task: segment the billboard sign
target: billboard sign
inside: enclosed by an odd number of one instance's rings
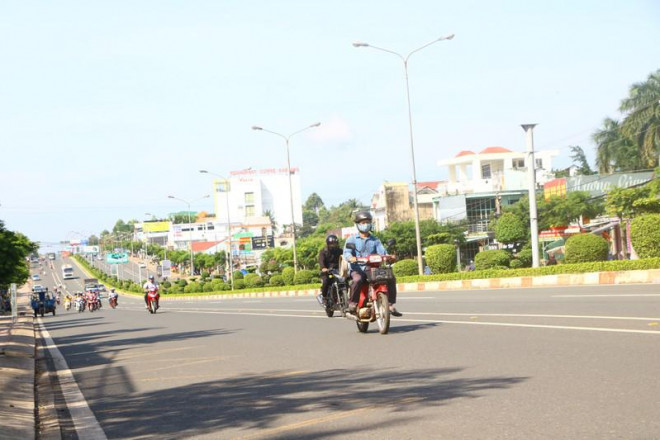
[[[171,261],[169,260],[162,260],[161,263],[161,277],[165,278],[169,278],[171,275]]]
[[[113,252],[111,253],[107,253],[106,256],[106,262],[112,264],[124,263],[128,263],[129,262],[129,258],[127,253],[123,252]]]

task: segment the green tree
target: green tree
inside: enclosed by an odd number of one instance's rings
[[[626,116],[622,124],[621,131],[625,136],[636,144],[643,167],[650,168],[656,166],[660,149],[660,69],[648,76],[646,81],[634,84],[630,87],[629,96],[621,102],[620,109]]]
[[[646,214],[638,217],[633,220],[631,226],[631,240],[635,250],[640,258],[647,258],[660,257],[660,214]]]
[[[311,211],[318,215],[319,211],[324,205],[323,201],[319,195],[313,192],[307,199],[303,207],[304,210]]]
[[[660,177],[657,177],[649,183],[640,187],[630,188],[613,188],[607,195],[605,204],[608,213],[619,217],[620,219],[634,217],[641,214],[648,213],[660,213]]]
[[[496,221],[496,226],[494,231],[496,240],[501,243],[508,244],[523,243],[527,241],[529,236],[528,231],[529,228],[525,225],[519,217],[512,213],[505,213]]]
[[[609,174],[614,172],[631,171],[642,169],[644,168],[639,152],[634,143],[622,133],[621,126],[618,121],[610,118],[606,118],[603,123],[603,128],[595,132],[591,137],[597,146],[597,153],[596,162],[599,172],[603,174]]]
[[[4,222],[0,220],[0,287],[7,288],[9,284],[14,283],[18,285],[24,284],[29,275],[29,269],[27,259],[29,255],[38,251],[38,244],[31,241],[24,235],[18,232],[11,231],[5,228]]]
[[[597,174],[591,168],[588,163],[586,156],[583,150],[580,146],[575,145],[569,147],[572,154],[570,156],[573,162],[577,167],[578,174],[583,175],[590,175]]]

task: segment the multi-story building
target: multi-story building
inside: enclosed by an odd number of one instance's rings
[[[439,166],[448,166],[449,176],[448,180],[436,188],[438,194],[433,198],[434,216],[439,222],[446,223],[467,221],[467,245],[462,251],[465,260],[470,260],[479,250],[491,247],[493,236],[489,231],[489,224],[493,216],[501,212],[502,207],[515,203],[528,193],[528,152],[515,152],[499,146],[485,148],[478,153],[467,150],[461,151],[453,158],[438,161]],[[542,150],[535,153],[535,168],[537,187],[542,188],[544,184],[554,178],[552,170],[552,158],[560,153],[556,150]]]
[[[372,196],[371,207],[371,211],[374,218],[374,224],[375,230],[382,230],[387,228],[390,223],[412,220],[414,217],[414,203],[410,189],[409,184],[404,182],[386,182],[381,185],[376,193]],[[427,182],[418,182],[417,187],[418,207],[420,219],[433,219],[433,198],[437,193],[436,187],[443,182],[433,181]]]
[[[289,188],[289,181],[286,168],[270,168],[268,169],[255,170],[249,169],[230,172],[227,180],[223,179],[215,179],[213,183],[214,207],[218,221],[227,223],[228,213],[231,222],[245,223],[246,218],[266,216],[270,213],[279,230],[282,231],[292,223],[291,210],[291,200]],[[299,169],[291,168],[291,186],[293,194],[293,217],[296,224],[302,224],[302,207]]]

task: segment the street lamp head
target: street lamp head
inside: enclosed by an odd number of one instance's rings
[[[263,130],[263,128],[258,126],[252,126],[252,128],[251,126],[252,130]]]
[[[362,47],[369,47],[369,44],[364,42],[356,41],[357,42],[353,42],[352,45],[357,48]]]
[[[172,199],[176,198],[174,196],[170,195],[168,195],[168,198]]]
[[[309,126],[311,128],[319,127],[322,124],[319,122],[316,123]]]
[[[208,171],[206,170],[199,170],[200,173],[208,173]]]
[[[454,38],[455,34],[453,34],[440,38],[440,40],[452,40]]]

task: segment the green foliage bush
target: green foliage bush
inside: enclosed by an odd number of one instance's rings
[[[493,269],[476,271],[422,276],[408,276],[396,280],[400,283],[405,283],[427,281],[446,281],[466,279],[480,279],[514,277],[525,276],[535,276],[588,273],[608,271],[618,271],[639,270],[660,269],[660,258],[648,258],[650,259],[632,260],[622,260],[602,261],[574,264],[565,264],[533,268],[512,269],[498,270]]]
[[[176,284],[180,286],[181,288],[185,288],[188,284],[188,282],[184,279],[180,279],[176,281]]]
[[[212,292],[216,290],[214,284],[212,283],[205,283],[203,287],[203,291],[206,292]]]
[[[524,266],[522,260],[516,258],[510,261],[510,268],[513,269],[523,268]]]
[[[274,286],[281,286],[285,285],[282,275],[274,275],[270,278],[269,283],[269,285]]]
[[[162,283],[162,287],[166,288],[170,288],[172,284],[170,281],[165,281]]]
[[[246,288],[260,287],[264,285],[264,282],[260,276],[254,273],[250,273],[250,274],[245,275],[244,279],[245,283]]]
[[[294,281],[294,285],[308,284],[314,282],[317,278],[314,271],[309,270],[300,270],[295,274]]]
[[[581,234],[570,237],[566,242],[565,247],[565,263],[579,263],[597,261],[603,261],[607,260],[609,247],[608,242],[600,236],[592,234]]]
[[[482,270],[491,269],[497,266],[508,267],[510,262],[511,258],[509,253],[503,250],[485,250],[487,251],[482,251],[476,254],[474,261],[476,270]]]
[[[495,237],[498,242],[507,244],[512,243],[519,243],[527,240],[527,231],[524,223],[519,217],[512,213],[503,213],[496,223],[495,230]]]
[[[234,271],[233,275],[233,279],[236,280],[243,279],[244,277],[243,273],[241,271],[237,270],[238,271]]]
[[[647,258],[660,257],[660,214],[646,214],[634,218],[631,225],[631,240],[634,248],[640,258]]]
[[[425,255],[426,257],[426,263],[434,274],[441,274],[455,272],[456,270],[456,249],[454,245],[446,244],[439,244],[427,247]]]
[[[238,290],[243,289],[246,287],[244,279],[234,279],[234,290]]]
[[[282,271],[282,277],[285,285],[293,285],[294,281],[295,271],[293,267],[285,267]]]
[[[418,275],[419,273],[418,268],[418,264],[416,260],[409,259],[405,259],[395,263],[392,267],[395,276],[398,277],[405,276]]]
[[[516,254],[516,260],[512,260],[511,263],[512,263],[517,260],[521,262],[522,264],[523,265],[519,267],[531,267],[533,262],[532,250],[529,248],[525,248]],[[510,263],[510,267],[514,267],[511,265]]]

